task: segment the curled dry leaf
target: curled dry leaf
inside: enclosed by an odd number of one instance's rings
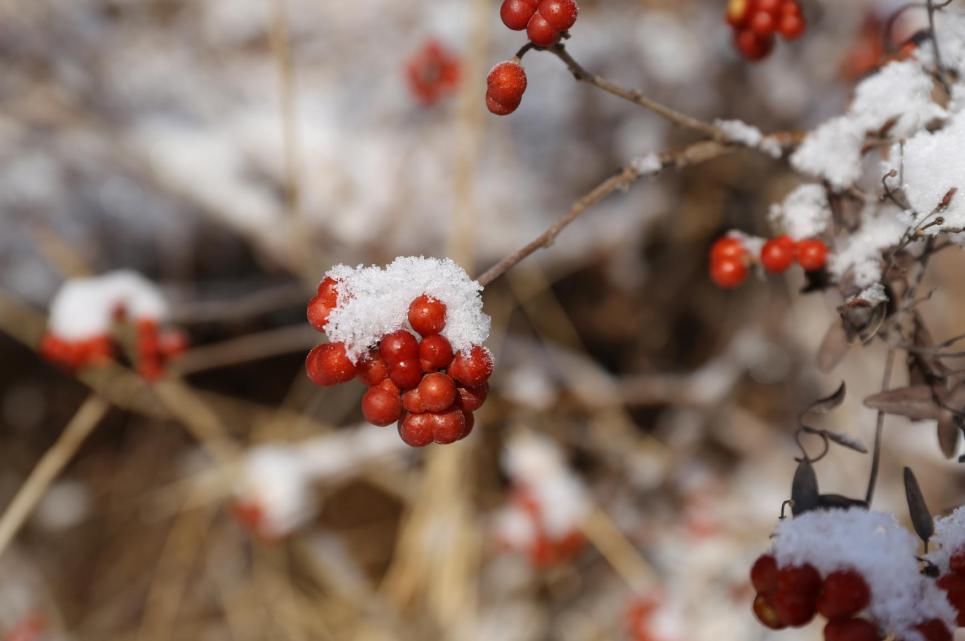
[[[840,321],[834,320],[830,325],[823,338],[817,354],[817,362],[819,369],[823,372],[829,372],[835,368],[847,354],[850,345],[847,333]]]
[[[926,503],[915,475],[909,467],[905,467],[903,476],[906,496],[910,515],[915,531],[926,545],[934,533],[934,522]]]
[[[941,409],[936,399],[931,386],[925,385],[915,385],[909,387],[897,388],[869,396],[863,401],[866,407],[890,414],[904,416],[913,420],[938,419],[940,415]]]
[[[818,399],[813,403],[802,413],[802,417],[808,414],[815,414],[822,415],[827,413],[840,406],[844,399],[846,394],[846,386],[843,381],[836,390],[831,395]]]
[[[937,434],[940,447],[944,456],[948,459],[952,459],[955,455],[959,447],[960,435],[962,431],[961,422],[957,415],[946,409],[941,412],[937,426]]]
[[[820,500],[817,477],[810,462],[805,459],[800,462],[795,472],[792,482],[791,494],[792,506],[792,515],[797,516],[808,511],[815,509],[820,506]]]
[[[822,430],[823,434],[832,441],[837,444],[852,450],[866,455],[868,452],[867,448],[859,441],[847,435],[836,432],[826,430]]]

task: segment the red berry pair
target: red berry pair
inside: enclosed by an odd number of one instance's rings
[[[955,610],[957,618],[956,623],[961,627],[965,627],[965,548],[955,551],[950,560],[950,571],[938,579],[937,584],[946,594],[948,600]]]
[[[734,45],[744,57],[753,61],[761,60],[770,54],[775,44],[775,35],[780,35],[788,40],[796,39],[804,33],[806,24],[801,7],[798,0],[730,0],[727,6],[726,19],[734,30]]]
[[[570,29],[578,18],[579,8],[575,0],[504,0],[500,9],[500,15],[504,25],[513,30],[526,30],[531,43],[540,47],[550,47],[560,40],[562,33]]]
[[[458,57],[451,53],[443,47],[441,43],[433,39],[429,41],[412,56],[406,63],[406,75],[410,90],[415,98],[424,106],[432,106],[453,92],[458,85],[460,77],[460,65]]]
[[[527,86],[527,77],[524,69],[518,60],[500,62],[492,68],[487,77],[486,105],[490,112],[496,115],[507,115],[517,110]]]
[[[781,273],[787,270],[796,260],[806,272],[818,271],[824,268],[827,262],[828,250],[826,245],[822,240],[813,238],[795,241],[785,234],[765,242],[761,250],[759,260],[762,267],[768,272]],[[747,278],[749,265],[753,262],[753,258],[738,236],[725,236],[716,241],[710,251],[710,276],[717,285],[724,288],[733,288],[738,286]]]
[[[460,440],[470,433],[474,424],[473,412],[483,405],[488,393],[488,380],[493,370],[493,363],[488,351],[479,346],[454,354],[451,344],[441,333],[446,326],[446,305],[441,301],[422,294],[410,303],[408,314],[409,325],[422,336],[421,341],[404,328],[383,336],[378,345],[356,363],[351,360],[343,343],[328,343],[316,346],[307,357],[306,370],[310,379],[322,387],[348,382],[357,376],[369,388],[361,400],[362,414],[373,425],[386,426],[398,421],[399,436],[410,446],[421,447],[434,442],[444,444]],[[330,314],[337,304],[336,281],[326,277],[308,307],[308,317],[313,326],[323,330]]]

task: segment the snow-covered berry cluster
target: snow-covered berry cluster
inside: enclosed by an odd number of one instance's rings
[[[719,239],[712,245],[710,253],[710,277],[721,288],[733,288],[742,284],[747,277],[750,267],[757,262],[766,272],[781,273],[787,270],[796,262],[806,271],[815,272],[824,269],[828,258],[828,249],[823,240],[816,238],[807,238],[795,241],[791,236],[785,234],[766,240],[753,238],[742,234],[732,233]]]
[[[956,612],[956,622],[959,627],[965,627],[965,507],[960,507],[949,516],[936,519],[935,524],[936,531],[932,541],[937,545],[935,551],[926,556],[940,574],[936,585],[946,593],[947,599]]]
[[[405,68],[407,81],[412,94],[420,104],[428,107],[434,105],[444,98],[452,94],[458,86],[460,78],[460,59],[441,44],[438,40],[430,39],[408,59]]]
[[[752,609],[762,624],[773,629],[805,626],[819,614],[827,620],[824,630],[825,641],[877,641],[891,635],[902,641],[951,641],[955,612],[935,582],[921,572],[916,554],[916,538],[899,526],[892,515],[857,509],[812,511],[781,523],[776,530],[773,551],[758,558],[751,568],[751,582],[757,594]]]
[[[319,386],[332,386],[358,378],[369,388],[362,399],[361,410],[367,421],[380,427],[397,422],[401,439],[413,447],[451,443],[467,436],[474,426],[474,413],[487,400],[489,378],[493,371],[493,357],[482,344],[488,334],[490,319],[482,313],[481,287],[451,260],[401,257],[385,268],[336,266],[325,275],[307,309],[308,321],[318,330],[327,334],[331,342],[316,346],[305,360],[308,377]]]
[[[563,453],[552,440],[532,434],[524,434],[513,437],[507,444],[503,464],[513,484],[509,502],[497,514],[495,524],[496,538],[503,547],[526,555],[535,568],[544,568],[554,566],[572,559],[585,548],[586,541],[580,527],[589,509],[587,492],[581,481],[565,464]]]
[[[530,40],[535,46],[548,47],[558,43],[564,33],[576,23],[580,8],[575,0],[504,0],[500,9],[500,16],[504,24],[510,29],[520,31],[525,29]]]
[[[756,61],[767,57],[773,49],[777,34],[788,40],[799,38],[806,30],[806,22],[798,0],[729,0],[726,11],[726,20],[734,31],[734,46],[748,60]]]
[[[120,347],[128,347],[139,374],[149,381],[161,377],[168,362],[182,353],[187,347],[187,338],[179,330],[163,327],[170,315],[168,304],[156,286],[138,274],[127,271],[118,271],[91,278],[79,278],[66,281],[51,302],[47,331],[41,339],[39,350],[45,358],[71,371],[106,364],[114,359]]]

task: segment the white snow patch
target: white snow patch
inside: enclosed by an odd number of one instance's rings
[[[943,574],[948,572],[950,558],[957,552],[965,549],[965,506],[961,506],[945,517],[939,517],[935,519],[935,533],[930,541],[937,547],[926,557],[940,569]]]
[[[442,333],[449,341],[455,351],[467,350],[476,345],[482,345],[489,334],[491,318],[483,312],[481,294],[483,287],[452,260],[418,257],[400,257],[384,268],[376,266],[359,266],[354,268],[343,265],[334,266],[325,275],[337,280],[338,304],[331,314],[324,331],[332,342],[344,342],[349,357],[355,360],[387,334],[403,328],[413,331],[407,322],[408,307],[414,299],[424,294],[441,301],[446,305],[446,325]]]
[[[795,240],[819,236],[827,229],[831,219],[831,211],[825,190],[820,184],[804,184],[793,190],[781,204],[775,204],[771,206],[769,217],[774,224]]]
[[[765,136],[759,129],[740,120],[722,120],[718,119],[713,124],[726,135],[729,141],[738,144],[754,149],[758,149],[775,158],[779,158],[782,154],[781,146],[775,138]]]
[[[876,217],[870,211],[866,212],[864,221],[860,229],[849,237],[842,247],[838,248],[830,260],[829,268],[832,274],[839,279],[850,271],[857,287],[868,287],[881,280],[883,265],[883,250],[898,244],[907,230],[907,224],[901,220],[898,210],[893,207],[884,207]]]
[[[136,320],[150,319],[160,322],[166,320],[170,313],[168,304],[157,287],[141,275],[131,271],[121,270],[94,277],[68,279],[63,285],[51,302],[48,322],[49,330],[55,335],[65,340],[83,340],[109,334],[116,310],[123,310],[127,315]]]
[[[659,155],[655,153],[650,153],[632,160],[630,164],[633,169],[640,175],[650,175],[659,172],[663,167],[663,163]]]

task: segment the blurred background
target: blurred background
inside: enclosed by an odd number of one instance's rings
[[[484,293],[498,368],[472,437],[453,445],[411,451],[393,431],[361,422],[359,385],[315,389],[304,376],[304,355],[321,338],[305,323],[304,305],[332,264],[383,264],[400,255],[450,256],[474,275],[537,235],[583,194],[633,159],[693,141],[650,113],[577,82],[554,57],[533,51],[524,59],[530,85],[517,113],[498,119],[484,109],[485,76],[492,64],[512,57],[525,38],[500,24],[496,0],[355,0],[9,0],[0,5],[0,510],[41,462],[62,472],[38,487],[23,526],[0,551],[0,640],[519,640],[746,641],[768,637],[820,639],[820,626],[774,634],[753,621],[747,570],[765,547],[790,488],[798,413],[846,380],[849,397],[824,423],[870,445],[875,416],[860,403],[879,383],[884,351],[854,345],[834,372],[820,373],[814,356],[841,303],[829,294],[799,295],[800,274],[753,280],[733,293],[715,288],[707,277],[707,248],[727,228],[767,236],[767,209],[801,182],[786,165],[746,152],[646,180],[612,196]],[[802,0],[809,31],[759,64],[748,64],[733,51],[722,0],[581,0],[582,13],[566,48],[588,69],[700,118],[739,118],[767,131],[805,129],[844,109],[853,84],[885,59],[883,24],[896,2]],[[71,373],[36,355],[50,301],[67,278],[134,269],[158,285],[191,346],[157,385],[147,384],[123,364]],[[900,466],[914,466],[935,512],[958,505],[965,475],[941,456],[932,425],[889,418],[877,507],[906,520]],[[925,312],[938,339],[963,331],[962,255],[943,251],[926,286],[937,289]],[[851,451],[833,451],[817,468],[823,490],[863,497],[870,461]],[[83,436],[44,460],[45,453],[69,427]]]

